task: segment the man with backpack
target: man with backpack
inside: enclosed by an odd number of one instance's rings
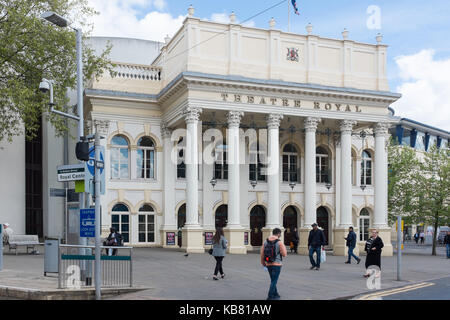
[[[281,234],[281,230],[279,228],[275,228],[272,233],[272,236],[269,237],[261,248],[260,256],[262,265],[267,268],[270,276],[271,282],[267,300],[276,300],[280,299],[277,289],[277,282],[281,271],[282,263],[282,257],[286,257],[288,251],[282,241],[280,241]]]

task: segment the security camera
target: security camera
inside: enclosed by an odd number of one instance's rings
[[[41,82],[40,82],[39,86],[39,90],[44,93],[47,93],[50,89],[50,85],[47,81],[43,81]]]

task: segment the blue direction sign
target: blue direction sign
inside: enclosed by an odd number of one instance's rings
[[[89,150],[89,161],[85,162],[86,169],[85,170],[85,192],[89,193],[94,194],[95,187],[94,183],[95,171],[95,150],[93,146]],[[104,160],[105,148],[102,146],[100,146],[100,161],[104,164],[100,169],[100,194],[103,195],[105,194],[105,175]]]
[[[92,208],[87,209],[80,209],[80,237],[95,237],[95,210],[94,208]]]

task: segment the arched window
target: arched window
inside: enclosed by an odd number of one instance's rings
[[[137,163],[137,178],[146,179],[155,179],[155,146],[154,142],[151,138],[147,137],[143,137],[138,140],[137,147],[137,155],[136,159]]]
[[[111,169],[111,179],[129,179],[129,143],[127,138],[121,135],[117,135],[112,138],[111,143],[110,155]]]
[[[128,208],[125,204],[119,203],[112,208],[111,218],[111,222],[112,220],[111,226],[116,229],[116,231],[122,234],[124,243],[125,242],[129,242],[129,210]]]
[[[214,179],[224,179],[224,180],[228,179],[228,174],[227,153],[227,146],[224,142],[223,144],[217,145],[214,151],[215,160],[214,165]]]
[[[185,144],[185,140],[182,136],[180,138],[177,145],[177,178],[186,178],[186,166],[184,160]]]
[[[359,240],[362,241],[367,241],[369,238],[370,217],[370,215],[369,211],[365,208],[363,209],[362,209],[360,213],[359,224]]]
[[[250,145],[249,156],[249,181],[266,181],[266,166],[264,163],[264,154],[266,154],[263,146],[257,142]]]
[[[300,178],[299,169],[299,158],[297,150],[293,144],[288,144],[283,148],[282,159],[282,171],[283,181],[288,182],[299,182]]]
[[[372,158],[370,152],[366,150],[364,150],[362,154],[361,167],[361,185],[371,185],[372,183]]]
[[[319,183],[326,183],[331,182],[330,176],[329,163],[329,155],[325,148],[321,147],[317,147],[316,150],[316,182]]]
[[[148,243],[151,242],[155,242],[155,219],[154,210],[152,206],[147,204],[140,207],[138,217],[138,242],[144,242]]]

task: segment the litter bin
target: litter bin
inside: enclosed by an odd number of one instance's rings
[[[59,271],[59,265],[58,258],[59,250],[60,238],[52,237],[46,237],[45,239],[45,243],[44,266],[44,276],[46,276],[48,272],[49,273],[58,273]]]

